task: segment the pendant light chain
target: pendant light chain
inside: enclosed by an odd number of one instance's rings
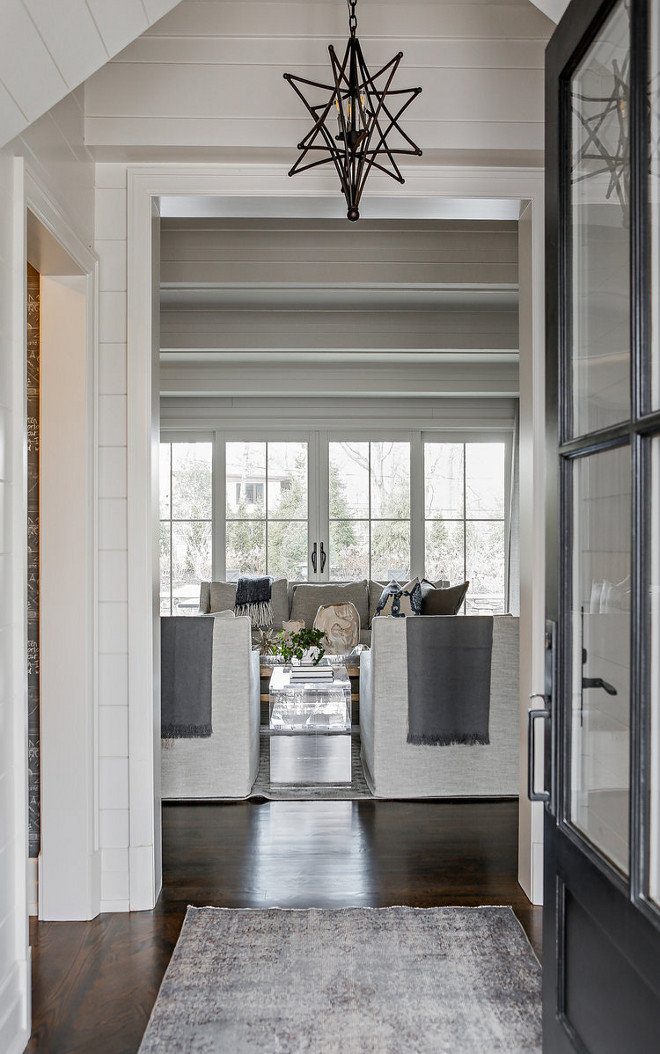
[[[355,37],[357,30],[357,19],[356,12],[357,0],[347,0],[347,4],[349,9],[349,28],[351,36]]]

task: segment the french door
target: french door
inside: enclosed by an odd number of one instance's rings
[[[660,1049],[660,778],[660,574],[660,400],[658,396],[658,275],[656,263],[659,96],[657,54],[660,24],[659,0],[573,0],[546,52],[548,529],[547,534],[547,628],[546,749],[551,746],[545,791],[532,787],[532,796],[545,799],[544,989],[544,1051],[634,1054]]]

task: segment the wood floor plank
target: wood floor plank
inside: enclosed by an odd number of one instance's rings
[[[541,909],[531,906],[517,882],[517,802],[403,802],[364,800],[355,802],[241,802],[233,804],[166,805],[163,809],[163,892],[154,911],[104,915],[87,923],[30,923],[33,964],[33,1035],[27,1050],[44,1054],[133,1054],[137,1050],[183,920],[187,904],[233,907],[384,906],[403,904],[419,907],[450,905],[511,904],[538,955],[541,949]]]

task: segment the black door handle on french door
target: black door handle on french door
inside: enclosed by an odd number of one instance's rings
[[[316,573],[317,569],[317,544],[318,543],[314,542],[312,551],[311,556],[311,561],[314,573]]]
[[[589,677],[582,677],[582,689],[595,688],[602,688],[609,695],[614,696],[618,694],[617,689],[608,682],[604,681],[601,677],[597,677],[593,678]]]
[[[320,547],[320,554],[321,562],[320,569],[321,573],[323,573],[327,558],[327,555],[325,551],[323,542],[321,540]]]
[[[547,802],[551,799],[549,790],[535,791],[535,750],[534,723],[536,719],[543,718],[546,723],[546,728],[551,715],[550,709],[546,708],[542,709],[528,710],[528,799],[533,802],[538,801]],[[547,699],[547,697],[538,693],[534,693],[542,698]]]

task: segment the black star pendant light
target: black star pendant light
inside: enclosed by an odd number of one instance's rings
[[[402,129],[398,121],[422,88],[394,89],[391,85],[403,56],[401,51],[376,73],[372,75],[367,68],[357,34],[356,0],[347,0],[349,11],[349,38],[343,60],[339,62],[333,46],[329,46],[333,84],[324,84],[287,73],[284,76],[306,107],[314,123],[312,128],[298,145],[301,154],[289,172],[292,176],[319,166],[334,164],[348,208],[347,216],[350,221],[359,220],[359,204],[367,178],[374,167],[401,183],[405,182],[395,159],[399,155],[421,156],[422,151]],[[305,86],[311,102],[300,86]]]

